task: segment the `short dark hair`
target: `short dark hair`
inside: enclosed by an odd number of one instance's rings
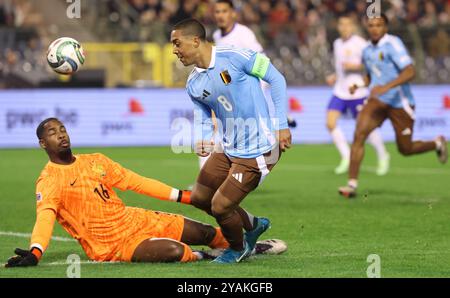
[[[355,20],[354,14],[353,16],[351,13],[342,13],[344,14],[340,14],[337,19],[339,20],[343,18],[345,18],[349,19],[353,22],[356,23]]]
[[[203,41],[207,40],[206,39],[206,29],[198,20],[191,18],[180,21],[176,25],[175,23],[174,30],[181,30],[186,34],[190,35],[197,36]]]
[[[51,121],[56,121],[61,122],[58,118],[52,117],[44,120],[39,124],[36,130],[36,134],[38,139],[42,139],[44,131],[44,125]]]
[[[230,8],[234,9],[234,4],[232,0],[217,0],[216,3],[217,4],[222,3],[227,4],[231,7]]]
[[[378,16],[368,18],[371,19],[380,18],[384,20],[385,25],[389,25],[389,20],[387,16],[385,15],[387,14],[382,13]]]
[[[389,25],[389,20],[387,16],[385,16],[387,15],[383,13],[379,16],[384,20],[385,24],[385,25]]]

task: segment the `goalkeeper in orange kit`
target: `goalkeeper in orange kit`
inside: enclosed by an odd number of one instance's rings
[[[182,191],[152,179],[141,176],[123,167],[102,154],[88,154],[72,155],[69,136],[63,124],[57,118],[48,118],[40,123],[37,129],[37,134],[40,146],[47,152],[50,160],[41,173],[36,183],[37,216],[31,239],[30,250],[15,249],[16,255],[8,260],[6,267],[27,266],[36,266],[49,243],[56,219],[70,235],[78,241],[89,258],[96,261],[153,262],[187,262],[205,258],[205,253],[192,251],[189,245],[206,245],[212,248],[225,248],[229,245],[218,228],[189,219],[179,215],[153,211],[125,206],[113,189],[130,190],[159,199],[190,204],[190,192]]]

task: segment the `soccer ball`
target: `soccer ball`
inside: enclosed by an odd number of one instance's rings
[[[66,37],[62,37],[52,42],[49,47],[47,53],[47,61],[51,68],[57,73],[66,75],[74,73],[79,70],[79,69],[84,62],[85,58],[81,44],[76,40],[72,38]]]

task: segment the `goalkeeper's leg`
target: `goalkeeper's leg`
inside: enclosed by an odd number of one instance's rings
[[[212,248],[228,248],[229,244],[221,232],[220,228],[216,228],[211,225],[202,223],[191,219],[185,218],[183,230],[181,238],[181,242],[185,243],[189,245],[203,245],[208,246]]]
[[[164,238],[151,238],[143,241],[139,244],[135,250],[131,259],[132,262],[188,262],[195,261],[202,258],[200,254],[193,252],[189,246],[184,243],[175,240]]]
[[[131,260],[133,262],[186,262],[195,261],[203,258],[201,253],[192,251],[189,245],[206,245],[212,248],[226,249],[230,246],[222,234],[220,229],[213,226],[189,219],[185,218],[182,226],[181,239],[176,235],[180,235],[175,226],[169,226],[165,228],[163,232],[156,237],[151,237],[140,242],[134,250]]]

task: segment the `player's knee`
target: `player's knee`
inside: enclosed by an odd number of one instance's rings
[[[178,243],[170,243],[167,247],[165,254],[166,254],[165,259],[169,261],[180,261],[182,258],[184,254],[184,246]]]
[[[413,154],[412,146],[399,144],[398,149],[399,152],[404,156],[408,156]]]
[[[217,218],[223,216],[225,213],[226,215],[226,209],[222,206],[219,204],[212,204],[211,209],[211,213],[212,211],[213,216]]]
[[[233,211],[231,207],[232,206],[227,206],[220,201],[215,200],[217,201],[213,201],[211,207],[212,214],[217,220],[217,218],[221,218],[228,215],[229,213]]]
[[[199,192],[193,192],[191,195],[191,204],[197,208],[198,208],[205,211],[210,212],[211,208],[211,204],[209,198],[207,198]]]
[[[354,134],[354,137],[353,144],[360,144],[358,145],[364,144],[364,143],[368,136],[368,133],[362,130],[356,130]]]
[[[326,125],[327,128],[329,132],[332,132],[336,127],[336,123],[333,121],[327,120]]]

